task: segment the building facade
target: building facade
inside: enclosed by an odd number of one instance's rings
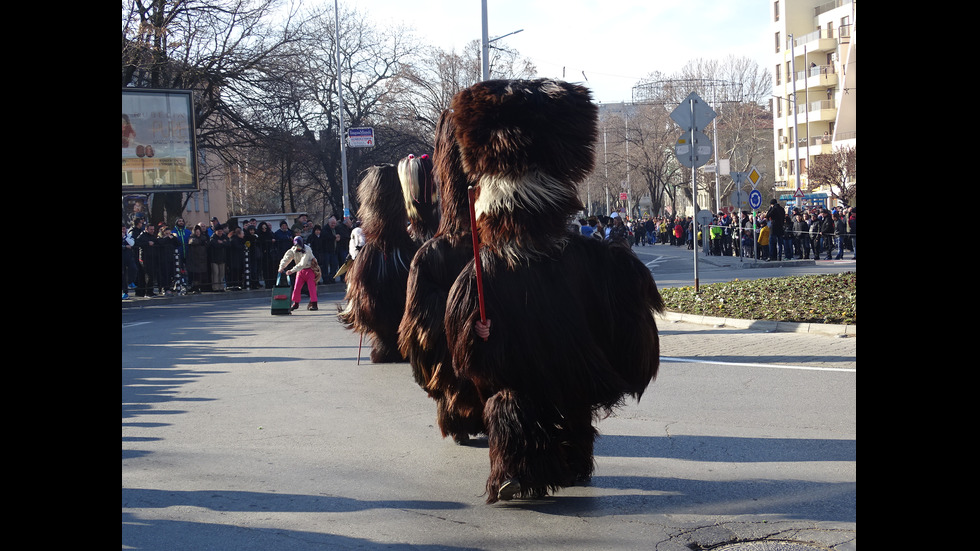
[[[846,146],[856,147],[856,3],[852,0],[770,0],[774,52],[773,107],[774,167],[775,195],[781,198],[795,198],[801,194],[800,203],[805,205],[821,197],[833,201],[829,188],[808,191],[807,170],[815,156],[831,153],[835,148]]]

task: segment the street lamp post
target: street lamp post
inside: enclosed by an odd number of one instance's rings
[[[489,80],[489,55],[490,43],[500,39],[524,31],[522,29],[497,37],[493,39],[489,39],[488,30],[487,5],[487,0],[481,0],[482,12],[482,28],[481,49],[482,81]]]
[[[343,209],[345,218],[350,217],[349,191],[348,184],[348,176],[346,154],[346,145],[344,125],[344,116],[343,91],[340,71],[341,67],[338,0],[335,0],[335,22],[336,44],[337,75],[339,130],[339,134],[341,149],[341,163],[343,198]]]

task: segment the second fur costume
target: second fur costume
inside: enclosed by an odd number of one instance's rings
[[[436,130],[433,158],[435,180],[439,187],[441,212],[439,228],[434,237],[423,244],[413,259],[409,275],[405,313],[399,328],[399,348],[411,364],[415,380],[436,403],[437,423],[443,437],[451,436],[456,443],[466,443],[471,435],[484,433],[483,416],[483,400],[470,379],[456,377],[445,337],[444,322],[446,303],[450,289],[463,268],[473,260],[473,246],[468,203],[466,176],[463,172],[450,109],[441,114]]]

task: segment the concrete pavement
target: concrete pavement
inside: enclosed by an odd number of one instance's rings
[[[856,551],[856,331],[825,332],[709,318],[691,319],[669,315],[657,321],[661,336],[661,371],[640,402],[631,401],[598,424],[595,476],[586,486],[567,488],[546,499],[485,505],[483,493],[488,464],[485,439],[463,447],[441,438],[435,426],[434,405],[414,383],[407,363],[372,365],[356,337],[336,322],[336,305],[344,298],[342,285],[322,285],[318,312],[301,309],[288,316],[270,316],[269,291],[238,291],[123,301],[122,386],[122,548],[145,550],[397,550],[537,550],[778,551]]]

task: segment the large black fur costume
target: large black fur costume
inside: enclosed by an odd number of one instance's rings
[[[485,420],[491,467],[487,485],[487,501],[543,495],[590,477],[593,471],[594,419],[620,404],[627,394],[638,399],[658,372],[659,342],[654,314],[665,307],[650,272],[627,245],[595,240],[567,231],[567,220],[582,208],[575,188],[594,167],[598,111],[587,88],[553,80],[481,82],[459,93],[452,101],[457,141],[465,173],[478,187],[476,206],[486,314],[492,325],[486,342],[476,335],[475,324],[479,319],[478,285],[473,261],[465,267],[450,291],[444,323],[456,374],[486,393]]]
[[[443,437],[450,436],[458,443],[467,442],[468,436],[483,433],[483,401],[470,380],[456,378],[445,337],[444,324],[446,301],[451,287],[465,265],[473,260],[473,250],[466,182],[455,137],[451,111],[447,110],[441,116],[436,129],[433,159],[435,179],[440,191],[441,218],[438,230],[433,238],[424,243],[413,259],[409,276],[405,313],[399,328],[399,348],[411,364],[415,380],[437,404],[437,422]]]
[[[341,308],[338,317],[347,328],[368,336],[372,346],[370,357],[373,363],[400,362],[404,360],[397,347],[397,329],[404,312],[406,286],[410,263],[418,247],[407,230],[408,219],[397,169],[394,165],[380,165],[369,168],[359,184],[356,193],[360,207],[358,212],[365,238],[365,244],[357,254],[347,274],[346,306]]]

